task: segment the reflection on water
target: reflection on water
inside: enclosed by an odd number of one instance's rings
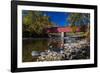
[[[36,58],[38,57],[34,57],[34,59],[31,54],[33,50],[34,51],[39,51],[37,52],[43,51],[48,49],[48,39],[24,39],[23,42],[23,56],[22,54],[23,58],[23,62],[27,62],[36,61]]]

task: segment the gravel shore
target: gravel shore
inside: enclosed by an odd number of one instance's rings
[[[84,40],[81,40],[76,43],[68,43],[64,44],[64,48],[62,50],[61,48],[59,52],[48,50],[47,50],[43,52],[42,51],[40,55],[37,59],[37,61],[54,61],[65,60],[69,60],[82,59],[89,59],[90,57],[90,44],[87,40],[83,39]]]

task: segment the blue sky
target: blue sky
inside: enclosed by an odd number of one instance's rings
[[[43,12],[48,16],[50,16],[51,23],[52,22],[58,25],[59,26],[63,27],[64,26],[68,26],[69,22],[67,20],[69,14],[65,12]]]

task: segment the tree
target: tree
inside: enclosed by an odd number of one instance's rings
[[[72,25],[70,25],[75,32],[75,28],[72,27],[78,26],[82,27],[85,31],[85,27],[84,29],[85,25],[90,24],[90,15],[87,13],[70,13],[68,19],[67,19],[70,23]],[[82,31],[83,31],[83,30],[82,29]]]
[[[44,29],[53,25],[50,23],[50,17],[49,16],[45,16],[43,12],[37,11],[27,11],[26,15],[23,16],[23,31],[29,31],[31,33],[36,32],[34,33],[39,34],[43,33]]]

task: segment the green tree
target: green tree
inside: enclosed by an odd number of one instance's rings
[[[25,30],[31,32],[31,33],[35,32],[35,33],[39,34],[43,33],[44,29],[53,25],[51,24],[50,20],[50,17],[49,17],[43,14],[45,13],[38,11],[27,11],[27,14],[23,16],[23,27],[26,27],[25,29],[23,28],[23,32]]]

